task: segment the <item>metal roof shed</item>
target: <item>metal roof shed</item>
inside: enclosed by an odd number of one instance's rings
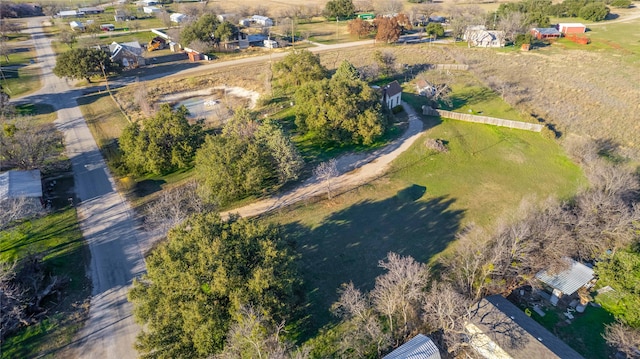
[[[0,201],[17,198],[33,198],[42,197],[42,188],[40,171],[36,169],[37,170],[22,171],[14,170],[0,173]]]
[[[555,274],[542,271],[536,274],[536,278],[551,287],[567,295],[571,295],[590,282],[594,277],[594,270],[585,265],[569,258],[565,258],[569,265],[568,269]]]
[[[437,347],[430,338],[422,334],[418,334],[413,338],[396,349],[384,357],[382,359],[441,359],[440,353]]]

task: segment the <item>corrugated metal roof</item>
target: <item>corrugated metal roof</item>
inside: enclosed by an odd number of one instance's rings
[[[539,33],[545,35],[560,35],[561,33],[555,28],[533,28]]]
[[[396,349],[384,357],[382,358],[384,359],[441,359],[440,353],[437,347],[430,338],[422,334],[419,334]]]
[[[0,173],[0,200],[6,200],[12,198],[23,198],[42,197],[42,190],[40,170],[20,171],[14,170]]]
[[[569,262],[569,268],[566,270],[555,274],[544,271],[539,272],[536,276],[537,279],[550,286],[555,289],[559,290],[567,295],[571,295],[583,286],[590,282],[594,277],[594,272],[592,268],[590,268],[583,264],[569,258],[564,259]]]

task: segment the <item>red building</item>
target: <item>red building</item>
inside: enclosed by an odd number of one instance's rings
[[[560,38],[562,33],[555,28],[533,28],[530,32],[535,38],[540,40],[549,39],[553,39]]]
[[[566,34],[585,33],[586,31],[586,27],[584,24],[578,23],[559,23],[558,25],[558,29],[562,34]]]

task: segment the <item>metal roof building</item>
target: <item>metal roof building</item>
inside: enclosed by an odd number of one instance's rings
[[[569,265],[568,269],[555,274],[542,271],[536,274],[536,278],[551,287],[567,295],[571,295],[590,282],[594,277],[594,273],[593,269],[570,258],[565,258]]]
[[[554,359],[558,358],[567,359],[582,359],[582,356],[538,323],[528,316],[516,306],[500,295],[492,295],[481,300],[472,307],[470,321],[464,325],[469,333],[470,345],[484,358],[509,358]]]
[[[42,188],[40,171],[36,169],[37,170],[23,171],[14,170],[0,173],[0,201],[17,198],[33,198],[42,197]]]
[[[396,349],[384,357],[382,359],[441,359],[440,353],[437,347],[430,338],[422,334],[418,334],[413,338]]]

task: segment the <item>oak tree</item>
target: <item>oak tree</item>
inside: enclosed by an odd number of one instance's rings
[[[112,61],[106,52],[93,48],[75,48],[61,54],[57,57],[55,66],[52,73],[59,77],[65,77],[73,79],[86,79],[89,83],[92,76],[117,73],[121,70],[119,64]]]

